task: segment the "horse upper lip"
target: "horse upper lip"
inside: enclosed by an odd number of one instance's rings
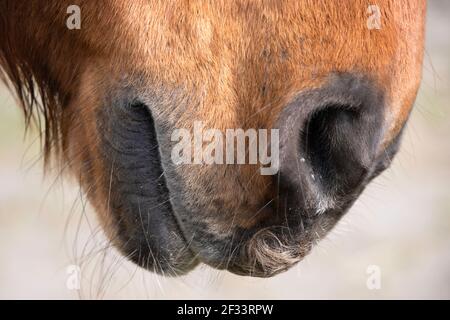
[[[115,222],[118,236],[119,247],[135,262],[143,267],[167,273],[172,269],[176,269],[178,273],[188,272],[196,263],[193,253],[188,250],[188,246],[174,213],[170,195],[160,157],[158,145],[156,132],[152,116],[145,105],[138,103],[134,104],[130,107],[128,101],[112,101],[111,104],[117,106],[113,108],[104,108],[98,114],[99,129],[101,133],[101,156],[106,168],[112,168],[104,183],[110,193],[108,207],[111,215]]]

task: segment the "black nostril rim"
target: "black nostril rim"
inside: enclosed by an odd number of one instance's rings
[[[304,158],[314,172],[314,177],[326,188],[340,189],[341,192],[356,188],[367,174],[375,157],[377,142],[376,132],[372,132],[366,122],[363,107],[355,107],[347,105],[329,105],[313,113],[306,121],[304,127],[300,133],[300,156]]]
[[[280,132],[280,185],[290,197],[299,199],[296,207],[307,206],[311,202],[332,203],[359,193],[378,169],[377,161],[383,133],[385,103],[383,94],[376,82],[358,74],[341,73],[330,75],[329,79],[322,87],[302,92],[283,110],[278,121]]]

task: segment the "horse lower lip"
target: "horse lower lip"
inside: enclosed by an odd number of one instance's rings
[[[287,270],[300,261],[308,254],[312,247],[311,242],[305,234],[301,233],[286,235],[277,234],[268,230],[263,230],[258,234],[253,237],[242,251],[242,257],[227,269],[239,275],[248,275],[256,277],[271,277]]]

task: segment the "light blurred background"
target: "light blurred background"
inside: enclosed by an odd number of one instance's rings
[[[399,153],[391,169],[373,182],[352,209],[329,236],[319,244],[307,258],[292,270],[270,279],[244,278],[202,267],[182,278],[166,279],[147,272],[126,261],[111,248],[103,237],[92,212],[76,185],[52,170],[44,178],[38,138],[35,131],[24,136],[24,125],[21,112],[5,88],[0,86],[0,298],[85,299],[117,298],[144,299],[184,298],[219,299],[239,298],[270,299],[341,298],[375,299],[450,298],[450,0],[430,0],[429,5],[423,83]],[[378,290],[368,290],[368,266],[379,266],[381,286]],[[71,272],[70,265],[80,266],[81,289],[70,290],[75,274]]]

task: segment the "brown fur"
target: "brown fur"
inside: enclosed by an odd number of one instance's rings
[[[65,25],[66,9],[73,1],[1,0],[0,64],[16,91],[28,120],[35,109],[39,109],[44,119],[46,153],[62,151],[75,172],[85,171],[81,184],[89,186],[107,181],[108,170],[97,161],[98,143],[94,117],[105,94],[119,82],[139,76],[139,87],[151,87],[162,102],[159,109],[153,110],[155,119],[169,123],[174,127],[191,127],[193,119],[201,120],[213,128],[270,128],[288,101],[303,90],[320,86],[330,72],[354,72],[370,75],[386,93],[389,109],[386,113],[384,139],[386,145],[397,135],[407,119],[419,85],[423,52],[425,0],[375,0],[382,11],[382,30],[368,30],[366,23],[368,16],[366,9],[373,1],[366,0],[344,1],[280,1],[276,0],[258,1],[104,1],[100,6],[97,1],[85,0],[76,1],[81,8],[82,30],[68,30]],[[225,203],[231,212],[243,212],[238,216],[209,217],[216,226],[232,222],[244,227],[252,226],[256,220],[254,213],[263,202],[271,198],[273,191],[267,178],[256,175],[254,166],[244,166],[217,185],[211,182],[225,175],[227,169],[201,167],[180,170],[188,189],[212,208]],[[108,226],[107,185],[92,190],[91,199]],[[179,92],[166,98],[163,92]],[[213,199],[204,189],[213,190]],[[264,211],[257,218],[264,219]]]

